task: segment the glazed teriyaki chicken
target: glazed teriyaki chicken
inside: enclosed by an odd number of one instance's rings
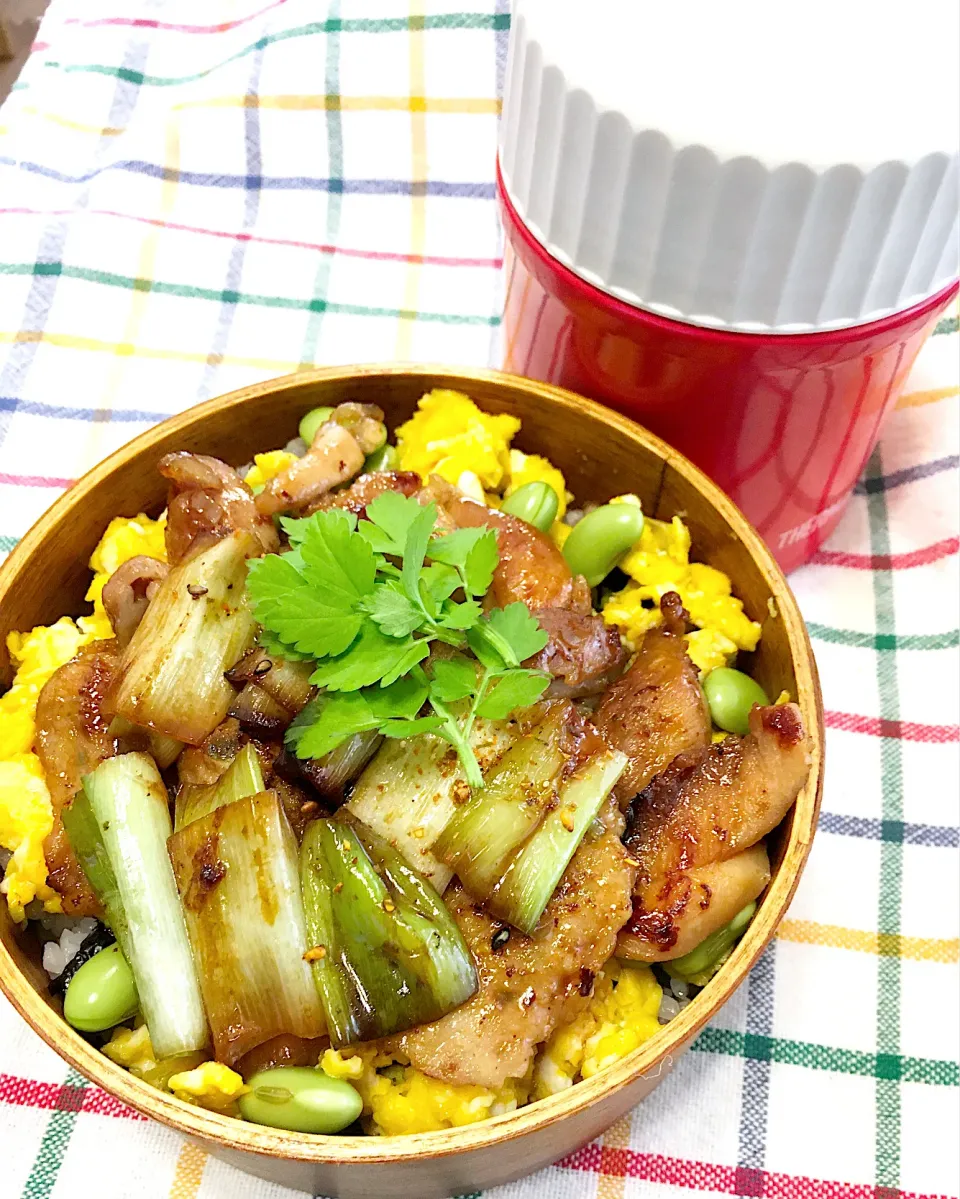
[[[671,978],[703,986],[728,955],[771,877],[765,840],[794,802],[808,774],[808,740],[795,703],[772,703],[731,661],[760,637],[722,576],[711,617],[692,624],[683,591],[700,566],[675,550],[685,527],[646,519],[631,495],[568,513],[564,479],[547,460],[508,449],[519,422],[486,415],[457,393],[432,393],[390,446],[380,409],[348,402],[304,417],[301,441],[238,470],[212,457],[174,452],[157,464],[169,487],[165,519],[149,553],[129,552],[103,582],[97,609],[110,624],[50,676],[36,703],[34,749],[50,799],[50,829],[44,842],[46,911],[85,919],[77,957],[52,970],[70,1022],[151,1083],[230,1115],[310,1132],[334,1132],[360,1117],[366,1132],[414,1131],[411,1107],[431,1095],[437,1128],[511,1108],[593,1072],[584,1055],[610,1029],[636,1033],[598,1066],[653,1034]],[[596,1034],[558,1084],[557,1038],[574,1026]],[[327,1114],[312,1123],[293,1113],[300,1089],[328,1088]],[[459,1087],[490,1098],[461,1119]],[[57,963],[59,929],[48,914],[42,935]],[[90,981],[110,963],[114,1000]],[[289,1104],[263,1098],[289,1077]],[[493,448],[481,466],[481,431]],[[470,459],[460,436],[471,421]]]

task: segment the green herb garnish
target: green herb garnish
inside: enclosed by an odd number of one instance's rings
[[[290,725],[286,741],[301,758],[320,758],[355,733],[374,730],[398,739],[433,731],[456,748],[471,788],[484,784],[469,738],[476,718],[505,719],[512,710],[532,704],[548,686],[549,675],[519,665],[544,647],[548,636],[522,602],[484,614],[479,602],[490,585],[499,557],[494,529],[468,528],[436,535],[437,507],[388,491],[367,506],[368,520],[359,523],[354,515],[339,509],[281,522],[293,549],[250,562],[247,584],[256,617],[263,627],[262,644],[277,656],[318,662],[310,681],[324,690]],[[435,640],[452,648],[449,655],[422,666]],[[426,703],[433,714],[419,715]]]

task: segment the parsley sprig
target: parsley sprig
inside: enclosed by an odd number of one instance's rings
[[[333,510],[282,522],[292,549],[251,561],[247,584],[265,648],[278,656],[317,662],[311,681],[323,690],[290,725],[286,739],[300,758],[320,758],[357,732],[374,730],[398,739],[432,731],[456,747],[470,787],[481,788],[484,782],[470,742],[476,718],[501,719],[536,700],[548,686],[549,675],[520,665],[546,645],[547,635],[522,602],[485,614],[479,602],[489,587],[499,558],[495,532],[487,527],[436,533],[437,507],[388,491],[369,503],[365,522],[345,511]],[[431,656],[434,641],[448,648]]]

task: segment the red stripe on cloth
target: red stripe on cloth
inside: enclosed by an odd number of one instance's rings
[[[49,1110],[71,1110],[145,1122],[146,1117],[125,1105],[98,1087],[66,1087],[62,1084],[36,1081],[17,1076],[0,1073],[0,1103]]]
[[[20,486],[58,488],[67,488],[72,486],[76,480],[56,477],[16,475],[0,472],[0,484]]]
[[[956,554],[960,551],[960,538],[955,537],[944,539],[933,544],[916,550],[898,554],[885,554],[871,555],[834,551],[818,551],[810,560],[813,564],[828,565],[875,571],[907,569],[929,564],[949,556]]]
[[[840,730],[900,740],[936,744],[942,744],[960,741],[960,725],[934,725],[864,716],[845,712],[826,711],[824,715],[826,727]]]
[[[165,22],[150,19],[114,17],[84,21],[78,18],[69,18],[64,24],[78,24],[86,28],[105,26],[124,26],[167,30],[180,32],[204,34],[224,32],[245,24],[284,4],[286,0],[276,0],[264,8],[235,20],[214,25],[194,25]]]
[[[139,1121],[146,1121],[147,1117],[124,1104],[113,1096],[98,1087],[90,1086],[85,1091],[82,1112],[96,1114],[109,1117],[121,1118]]]
[[[289,247],[376,261],[390,261],[415,265],[433,265],[455,267],[473,267],[499,269],[503,262],[502,258],[469,258],[433,255],[422,255],[355,249],[329,244],[263,236],[249,233],[218,230],[102,209],[84,209],[84,216],[98,215],[127,220],[152,226],[236,241]],[[39,210],[23,207],[0,207],[0,214],[53,217],[70,215],[73,210]]]
[[[762,1196],[766,1199],[876,1199],[877,1189],[873,1184],[855,1184],[670,1157],[623,1149],[602,1147],[595,1143],[556,1163],[559,1167],[599,1174],[603,1176],[636,1179],[662,1184],[742,1196]],[[883,1188],[885,1199],[945,1199],[940,1196]]]

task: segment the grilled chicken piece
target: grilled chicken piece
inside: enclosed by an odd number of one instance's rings
[[[766,707],[755,706],[750,715],[750,733],[742,739],[727,738],[720,743],[682,754],[636,798],[627,846],[640,863],[631,919],[620,939],[618,954],[646,961],[669,960],[686,952],[693,935],[683,936],[687,921],[699,918],[702,936],[713,930],[704,915],[705,885],[709,888],[720,876],[702,871],[730,861],[755,845],[781,821],[801,789],[809,771],[809,744],[797,705],[785,704]],[[717,907],[714,928],[727,922]],[[732,872],[724,884],[732,886]]]
[[[600,616],[582,614],[561,608],[534,611],[534,615],[551,639],[542,651],[524,662],[525,667],[547,671],[555,678],[547,693],[551,697],[579,698],[600,693],[621,672],[626,656],[617,627],[606,624]]]
[[[117,665],[117,646],[108,639],[84,647],[76,657],[57,670],[41,690],[37,706],[35,747],[44,770],[53,810],[53,827],[44,845],[50,884],[62,896],[64,912],[72,916],[101,916],[101,907],[74,854],[61,819],[61,811],[70,805],[81,788],[83,777],[115,752],[115,743],[108,731],[110,721],[101,713],[101,705]]]
[[[613,792],[624,806],[680,754],[702,748],[710,743],[711,721],[697,670],[688,657],[684,637],[686,615],[677,592],[668,592],[661,600],[663,624],[647,632],[632,666],[604,694],[592,719],[610,743],[631,759]]]
[[[234,469],[215,458],[183,451],[165,455],[157,468],[171,483],[168,495],[168,514],[165,536],[168,562],[174,566],[239,530],[246,530],[256,536],[265,554],[279,550],[279,537],[272,520],[257,511],[251,490]]]
[[[268,517],[278,512],[304,508],[332,489],[354,477],[362,469],[365,458],[381,444],[383,439],[383,412],[374,405],[344,403],[335,408],[330,418],[319,427],[307,452],[266,484],[256,499],[257,510]]]
[[[139,555],[124,562],[109,578],[102,591],[102,601],[120,648],[125,648],[132,637],[160,584],[169,572],[170,567],[160,560],[144,555]]]
[[[707,937],[730,922],[745,906],[760,895],[770,880],[770,864],[765,844],[762,841],[726,860],[680,872],[670,879],[668,896],[640,933],[631,932],[632,923],[622,930],[617,945],[617,956],[647,962],[663,961],[683,956],[694,949]],[[645,939],[646,927],[660,928],[664,906],[677,908],[675,919],[676,941],[667,951],[659,950],[657,942]]]
[[[599,693],[619,673],[625,658],[617,630],[605,624],[600,616],[592,615],[591,591],[582,576],[573,576],[563,555],[553,541],[530,524],[466,498],[458,490],[435,475],[420,494],[422,502],[436,501],[444,526],[456,528],[486,526],[496,530],[500,557],[488,599],[499,608],[520,600],[528,605],[551,638],[542,652],[526,662],[526,666],[547,671],[555,677],[549,695],[573,698]]]
[[[493,606],[503,607],[521,600],[532,609],[562,608],[588,615],[591,610],[590,590],[582,576],[573,576],[561,551],[550,538],[528,523],[467,498],[454,487],[434,475],[420,493],[423,503],[434,499],[441,513],[453,528],[486,526],[496,530],[500,559],[494,574],[491,590]]]
[[[391,1042],[423,1073],[450,1083],[498,1087],[508,1078],[525,1075],[536,1048],[560,1024],[573,1018],[589,999],[595,974],[614,951],[617,933],[629,915],[635,865],[619,840],[625,823],[616,803],[609,798],[599,814],[605,831],[587,837],[576,852],[532,939],[512,929],[507,943],[499,950],[492,948],[493,937],[503,929],[455,883],[444,896],[475,958],[479,979],[478,993],[467,1003],[436,1022],[409,1031]]]
[[[307,509],[308,513],[333,509],[344,509],[362,517],[368,504],[381,494],[390,491],[397,492],[408,497],[415,495],[422,486],[420,478],[415,472],[401,472],[392,471],[362,474],[348,487],[324,495]]]

